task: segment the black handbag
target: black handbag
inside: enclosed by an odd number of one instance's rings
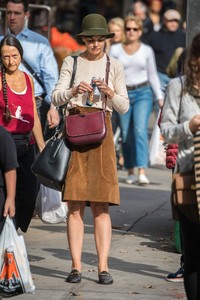
[[[69,145],[66,139],[62,137],[59,137],[61,132],[61,128],[59,126],[53,137],[50,139],[41,153],[39,153],[31,167],[32,171],[37,177],[39,182],[45,186],[53,189],[61,191],[64,182],[71,153]]]

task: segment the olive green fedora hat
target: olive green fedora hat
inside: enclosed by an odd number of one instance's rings
[[[83,18],[81,28],[81,33],[77,34],[75,38],[79,38],[83,36],[92,36],[96,35],[105,36],[106,38],[110,38],[114,37],[115,33],[110,33],[108,30],[106,19],[101,15],[99,14],[88,14]]]

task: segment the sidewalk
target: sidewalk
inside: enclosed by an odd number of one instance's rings
[[[121,196],[121,206],[110,208],[113,227],[113,234],[109,262],[110,271],[114,279],[114,284],[109,286],[102,286],[97,283],[97,259],[93,235],[92,217],[88,207],[85,212],[85,234],[82,260],[83,262],[83,278],[81,284],[70,284],[65,282],[65,278],[70,270],[70,259],[69,250],[67,245],[65,224],[60,224],[52,225],[44,224],[38,219],[32,219],[31,225],[25,237],[32,273],[36,287],[35,295],[31,295],[27,294],[16,296],[16,299],[32,300],[61,300],[74,299],[75,295],[79,300],[111,300],[115,299],[120,300],[157,300],[186,299],[182,283],[170,283],[165,280],[168,273],[176,271],[179,266],[180,254],[175,253],[173,238],[173,222],[171,218],[170,197],[170,188],[171,172],[164,168],[149,168],[147,174],[151,181],[151,184],[145,187],[124,184],[123,180],[126,175],[125,171],[119,171],[119,177]]]

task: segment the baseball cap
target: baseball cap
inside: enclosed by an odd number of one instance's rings
[[[176,20],[180,21],[181,20],[181,16],[179,12],[178,11],[173,9],[170,9],[165,12],[163,17],[168,21],[172,20]]]

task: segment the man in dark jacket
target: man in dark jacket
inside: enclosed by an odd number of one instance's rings
[[[170,9],[164,13],[163,18],[163,24],[161,28],[158,32],[152,32],[151,36],[148,43],[153,49],[155,54],[156,61],[158,72],[159,77],[161,82],[162,89],[169,83],[170,78],[167,74],[167,68],[170,61],[176,49],[180,47],[185,48],[185,41],[186,37],[184,31],[180,29],[180,25],[181,17],[180,13],[176,10]]]

